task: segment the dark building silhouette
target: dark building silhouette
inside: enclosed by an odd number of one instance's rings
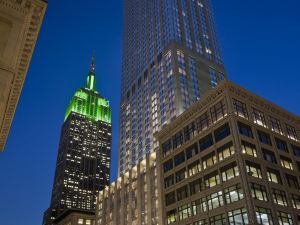
[[[52,194],[51,204],[44,216],[44,225],[51,225],[56,218],[62,214],[65,210],[76,209],[91,212],[95,212],[96,194],[105,187],[104,186],[109,184],[110,178],[111,144],[111,109],[108,101],[99,94],[96,90],[96,84],[94,60],[93,60],[90,71],[87,78],[87,85],[76,92],[67,110],[64,123],[62,128],[53,187]]]

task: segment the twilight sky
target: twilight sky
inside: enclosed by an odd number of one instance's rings
[[[76,89],[85,85],[86,78],[93,51],[96,55],[98,89],[100,93],[111,101],[113,112],[113,136],[112,179],[116,179],[118,162],[118,113],[119,109],[122,41],[122,0],[107,1],[103,0],[50,0],[48,9],[23,90],[4,153],[0,153],[0,212],[1,224],[12,225],[41,225],[44,210],[49,206],[60,133],[66,108]],[[300,93],[299,89],[300,79],[299,65],[300,59],[300,0],[291,0],[283,2],[278,0],[257,0],[247,1],[233,0],[227,1],[213,0],[218,34],[225,64],[231,80],[300,116]]]

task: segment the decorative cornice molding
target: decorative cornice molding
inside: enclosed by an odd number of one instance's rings
[[[40,29],[47,6],[46,2],[39,0],[31,0],[24,1],[19,7],[16,2],[12,0],[0,0],[0,4],[4,5],[20,12],[26,13],[25,15],[24,36],[18,56],[17,65],[14,71],[16,71],[13,83],[11,87],[7,107],[6,106],[3,122],[0,132],[0,150],[3,150],[4,146],[6,142],[14,115],[18,102],[25,79],[27,73],[29,68],[30,63],[36,43]],[[30,2],[30,4],[27,3]]]

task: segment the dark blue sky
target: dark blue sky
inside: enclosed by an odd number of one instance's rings
[[[49,206],[60,133],[66,107],[77,88],[85,85],[86,78],[92,53],[95,51],[97,63],[98,89],[106,97],[111,100],[113,111],[113,141],[112,178],[116,179],[117,173],[118,119],[122,40],[122,0],[109,1],[97,0],[84,1],[80,0],[49,0],[49,6],[22,94],[4,153],[0,154],[0,212],[1,224],[14,225],[36,225],[41,224],[44,210]],[[278,0],[226,1],[213,0],[218,33],[225,63],[230,79],[256,93],[299,115],[300,111],[299,99],[300,95],[299,87],[300,37],[300,1],[294,0],[283,2]]]

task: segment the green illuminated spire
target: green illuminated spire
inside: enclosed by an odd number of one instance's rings
[[[93,57],[87,79],[87,83],[86,87],[78,90],[74,95],[67,109],[65,117],[65,122],[69,115],[73,112],[83,115],[94,121],[101,121],[111,123],[111,110],[110,106],[109,101],[102,97],[96,90],[95,58]]]

